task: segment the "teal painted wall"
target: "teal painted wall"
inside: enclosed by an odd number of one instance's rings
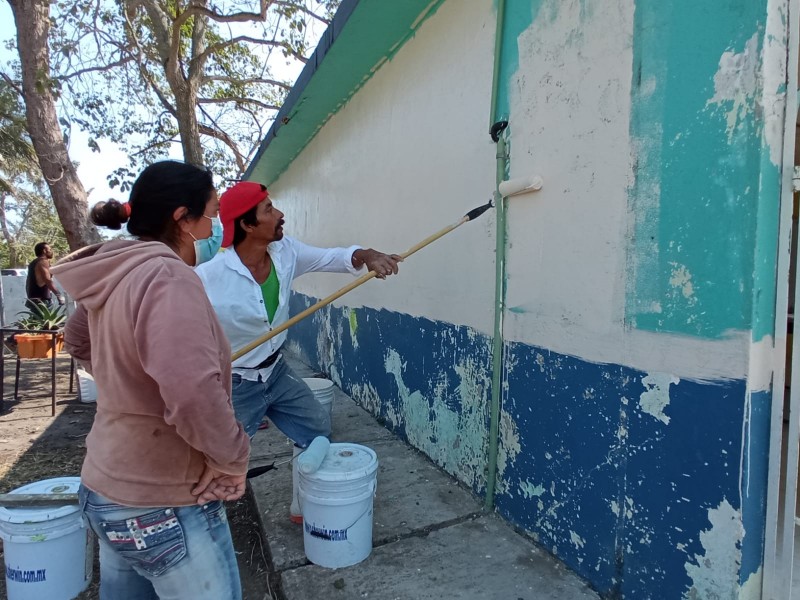
[[[509,119],[510,111],[510,85],[512,77],[519,67],[519,60],[518,39],[521,33],[528,29],[542,6],[542,0],[506,0],[505,9],[505,16],[503,24],[498,79],[497,102],[493,122]],[[498,5],[498,0],[494,3]]]
[[[766,16],[766,0],[724,0],[717,2],[678,0],[668,3],[637,2],[635,7],[631,134],[634,150],[634,182],[629,194],[631,211],[635,216],[626,307],[627,320],[636,328],[714,338],[723,337],[727,330],[749,329],[757,319],[766,331],[772,327],[771,313],[774,306],[774,248],[778,209],[778,170],[763,158],[768,152],[763,141],[763,123],[759,116],[761,58]],[[754,251],[758,226],[763,228],[759,243],[765,253],[756,270]],[[758,307],[754,314],[753,298],[757,279],[759,284]],[[763,224],[757,220],[760,202],[775,208],[762,207]]]

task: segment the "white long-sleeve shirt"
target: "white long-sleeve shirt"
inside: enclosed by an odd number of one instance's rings
[[[361,246],[353,246],[345,248],[319,248],[307,245],[291,237],[286,237],[268,245],[268,251],[279,282],[279,303],[272,322],[270,322],[260,286],[232,247],[220,253],[210,261],[197,267],[196,271],[202,282],[234,352],[289,320],[289,301],[292,279],[309,272],[336,272],[356,274],[359,270],[352,266],[352,255]],[[233,362],[233,371],[250,380],[258,380],[259,374],[265,382],[275,365],[259,370],[253,369],[280,348],[288,335],[286,330]]]

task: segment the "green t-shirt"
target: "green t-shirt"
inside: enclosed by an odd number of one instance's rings
[[[260,286],[270,322],[273,321],[279,302],[279,295],[280,285],[277,276],[275,266],[272,264],[267,280]]]

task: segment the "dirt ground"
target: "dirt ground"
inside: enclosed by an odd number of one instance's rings
[[[53,477],[78,476],[85,451],[85,438],[91,427],[95,412],[95,404],[79,402],[76,387],[70,393],[70,358],[61,354],[57,360],[57,392],[56,415],[51,417],[51,393],[50,360],[23,360],[21,364],[18,402],[13,399],[15,358],[6,354],[4,386],[5,410],[0,416],[0,493],[6,493],[25,484]],[[280,594],[268,570],[268,550],[262,536],[252,497],[249,492],[240,500],[227,506],[228,514],[239,564],[244,600],[280,600]],[[89,589],[77,598],[83,600],[94,600],[98,599],[99,567],[95,556],[94,580]],[[6,598],[5,577],[0,577],[0,598]]]

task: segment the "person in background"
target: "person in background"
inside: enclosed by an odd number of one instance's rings
[[[56,295],[59,305],[64,305],[64,297],[56,287],[50,271],[50,262],[53,258],[52,250],[47,242],[40,242],[35,245],[34,250],[36,258],[29,263],[26,284],[26,306],[30,309],[34,309],[36,303],[44,304],[48,307],[52,307],[52,295]]]
[[[223,501],[242,497],[249,457],[249,439],[234,414],[231,402],[231,348],[192,267],[211,257],[219,247],[222,232],[217,218],[218,201],[210,172],[183,162],[163,161],[146,167],[133,185],[128,203],[109,201],[92,207],[93,223],[118,230],[123,223],[138,240],[116,240],[78,250],[53,267],[53,273],[80,306],[65,327],[65,344],[76,359],[89,364],[97,386],[97,412],[86,442],[87,451],[81,472],[80,505],[100,544],[101,599],[134,600],[163,598],[193,600],[241,600],[241,589],[237,564]]]
[[[377,272],[380,279],[397,272],[401,257],[355,246],[344,248],[317,248],[283,235],[284,214],[273,205],[265,186],[254,182],[239,182],[224,193],[220,200],[220,215],[224,232],[222,247],[231,247],[197,269],[209,298],[234,349],[238,349],[286,322],[289,317],[289,300],[292,281],[304,273],[325,271],[355,274],[364,267]],[[283,332],[235,361],[233,371],[233,406],[248,435],[254,436],[265,415],[295,443],[295,457],[318,436],[330,436],[330,417],[308,387],[281,358],[280,349],[288,334]],[[296,523],[302,523],[302,515],[298,500],[298,475],[296,459],[293,463],[293,491],[289,518]]]

